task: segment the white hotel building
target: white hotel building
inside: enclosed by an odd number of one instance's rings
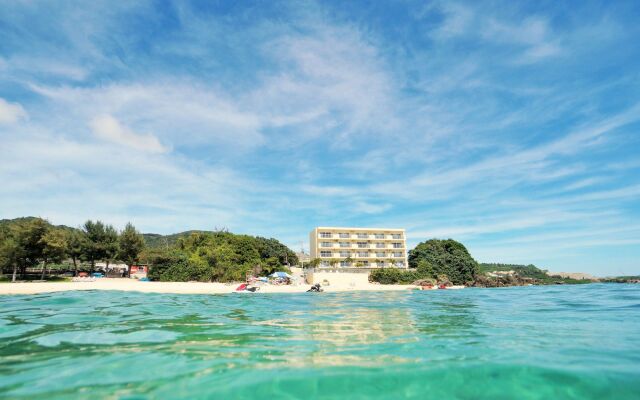
[[[318,227],[310,232],[310,255],[312,259],[316,258],[320,259],[320,267],[345,267],[378,268],[387,267],[408,268],[405,229],[326,227]]]

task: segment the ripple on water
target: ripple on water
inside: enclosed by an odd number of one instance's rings
[[[95,291],[0,297],[0,397],[17,398],[137,397],[168,398],[423,398],[427,395],[439,398],[640,398],[640,287],[628,285],[581,285],[575,286],[404,292],[295,294],[242,296],[177,295]]]

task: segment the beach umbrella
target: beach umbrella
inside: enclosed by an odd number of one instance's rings
[[[291,278],[291,275],[290,275],[285,272],[278,271],[271,274],[270,277],[277,278]]]

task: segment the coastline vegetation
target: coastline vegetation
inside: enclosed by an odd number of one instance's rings
[[[480,263],[480,272],[485,276],[495,275],[501,272],[513,272],[509,274],[498,276],[506,284],[513,282],[517,283],[521,282],[525,283],[544,284],[579,284],[592,283],[592,279],[578,279],[556,275],[549,275],[548,271],[539,268],[532,264],[526,265],[494,263]]]
[[[432,239],[419,244],[408,254],[410,270],[404,270],[393,268],[372,271],[370,277],[371,281],[383,284],[408,284],[424,280],[447,285],[451,284],[478,287],[492,287],[561,284],[576,284],[593,283],[588,279],[577,279],[548,275],[546,270],[540,269],[533,265],[526,265],[491,263],[478,263],[470,254],[463,244],[451,239],[443,240]]]
[[[640,283],[640,275],[635,275],[631,276],[627,276],[609,277],[601,279],[600,281],[606,283]]]
[[[142,234],[130,223],[121,231],[100,221],[88,221],[80,227],[56,226],[41,218],[28,217],[0,221],[0,281],[33,280],[64,280],[63,272],[76,277],[80,271],[95,272],[97,262],[106,263],[106,269],[115,262],[128,265],[127,276],[134,264],[145,264],[149,266],[148,278],[160,281],[177,281],[226,282],[244,280],[247,274],[270,274],[276,271],[289,271],[289,266],[299,265],[297,255],[278,240],[230,233],[225,230],[209,231],[189,231],[165,236],[156,234]],[[451,239],[443,240],[431,239],[419,244],[408,253],[409,269],[385,268],[372,270],[369,280],[383,284],[409,284],[417,282],[431,282],[435,284],[493,287],[535,284],[573,284],[592,283],[592,279],[574,279],[555,275],[551,277],[547,271],[532,265],[489,263],[477,263],[463,244]],[[622,283],[639,283],[639,276],[602,278],[599,282]],[[320,260],[314,259],[307,266],[317,267]]]
[[[478,262],[473,259],[465,246],[461,243],[451,239],[444,240],[432,239],[418,244],[414,249],[410,250],[408,255],[409,269],[403,270],[392,268],[373,270],[370,275],[370,280],[383,284],[407,284],[423,280],[433,281],[439,284],[472,286],[480,272]]]
[[[215,232],[188,232],[176,238],[173,245],[163,247],[160,242],[160,247],[150,248],[143,254],[143,258],[150,266],[148,277],[153,280],[166,281],[176,281],[227,282],[244,280],[247,273],[258,274],[269,274],[276,271],[288,271],[288,265],[297,265],[298,259],[295,253],[275,239],[233,234],[225,231]]]
[[[11,274],[11,281],[31,279],[60,279],[50,277],[52,271],[56,272],[73,270],[75,276],[82,269],[91,273],[95,270],[96,262],[104,261],[108,269],[109,264],[118,261],[124,261],[128,266],[129,273],[132,265],[138,262],[140,254],[144,247],[144,238],[131,224],[127,224],[123,231],[119,232],[112,226],[101,222],[89,220],[80,228],[72,228],[65,226],[55,226],[41,218],[29,217],[0,221],[0,272]],[[85,263],[83,268],[81,262]]]
[[[149,277],[156,280],[169,281],[217,281],[222,282],[244,280],[246,273],[271,273],[275,271],[287,271],[289,265],[296,265],[298,261],[296,254],[276,239],[238,235],[223,231],[210,232],[202,231],[190,231],[167,236],[139,233],[133,225],[129,224],[120,232],[111,225],[90,220],[80,227],[54,226],[42,218],[28,217],[9,220],[0,220],[0,275],[9,277],[0,280],[10,281],[23,280],[60,280],[59,274],[64,272],[77,276],[80,271],[92,273],[96,270],[96,263],[103,262],[108,270],[110,264],[123,263],[127,265],[127,275],[130,275],[131,266],[140,263],[149,265]]]

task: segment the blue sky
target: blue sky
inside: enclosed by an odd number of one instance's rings
[[[601,275],[640,273],[640,26],[640,5],[637,1],[533,2],[280,2],[43,2],[3,2],[0,13],[0,219],[37,214],[56,224],[78,225],[88,218],[99,218],[121,228],[129,220],[144,232],[170,233],[191,229],[227,228],[234,232],[276,237],[297,250],[314,226],[385,226],[406,228],[410,246],[429,238],[453,238],[464,242],[478,261],[532,263],[556,271],[583,271]]]

